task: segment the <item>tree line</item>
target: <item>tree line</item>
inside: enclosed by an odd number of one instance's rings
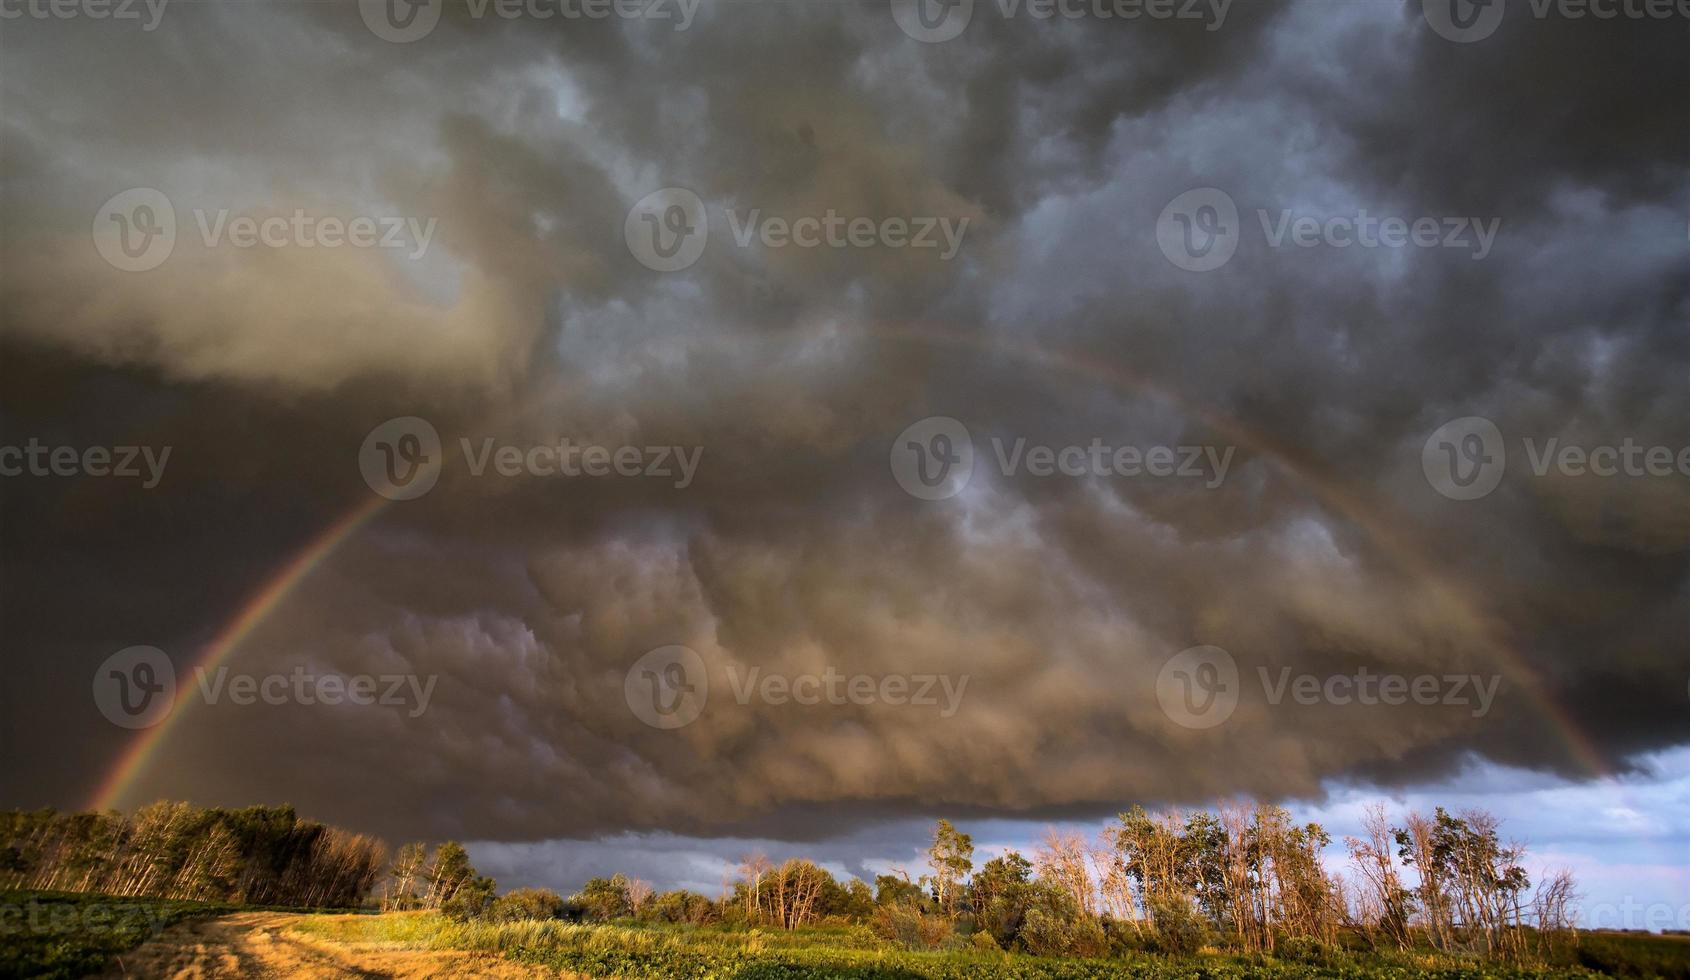
[[[1366,811],[1362,836],[1344,839],[1348,865],[1333,870],[1324,858],[1333,838],[1319,823],[1298,824],[1278,805],[1238,803],[1210,810],[1121,813],[1097,838],[1050,829],[1029,857],[1012,850],[977,865],[973,838],[945,819],[936,824],[923,871],[914,878],[904,869],[877,876],[872,886],[853,877],[842,882],[815,862],[796,857],[777,864],[760,853],[746,856],[715,900],[690,890],[658,892],[645,882],[621,875],[593,878],[572,897],[527,888],[520,903],[489,899],[478,914],[492,918],[557,917],[588,921],[642,921],[792,929],[815,925],[861,923],[910,948],[996,948],[1042,955],[1093,956],[1140,950],[1184,956],[1205,947],[1306,959],[1346,945],[1399,950],[1426,949],[1519,961],[1560,956],[1576,938],[1576,885],[1569,871],[1549,871],[1534,885],[1525,869],[1526,847],[1501,840],[1497,818],[1483,811],[1409,813],[1395,826],[1381,806]]]
[[[358,906],[387,869],[386,848],[378,840],[298,817],[291,806],[255,806],[238,809],[202,808],[183,802],[160,801],[127,815],[115,811],[62,813],[50,809],[0,812],[0,884],[2,888],[104,893],[108,895],[303,907],[349,907]]]
[[[1093,956],[1131,950],[1185,955],[1204,947],[1302,957],[1341,945],[1469,953],[1516,961],[1558,955],[1576,939],[1577,883],[1564,869],[1530,879],[1525,845],[1501,840],[1499,821],[1485,811],[1409,813],[1394,823],[1378,805],[1365,812],[1361,836],[1345,838],[1346,867],[1331,869],[1324,856],[1333,839],[1319,823],[1298,824],[1278,805],[1235,803],[1211,810],[1124,811],[1094,839],[1051,828],[1029,857],[1012,850],[977,864],[973,838],[945,819],[936,823],[922,874],[896,869],[873,880],[839,879],[812,860],[746,855],[714,899],[690,889],[659,892],[646,882],[619,875],[593,878],[568,898],[544,889],[520,889],[498,896],[495,881],[478,873],[459,842],[406,844],[392,855],[375,839],[299,818],[289,805],[224,809],[161,801],[133,813],[0,812],[0,887],[301,907],[353,907],[374,896],[384,911],[434,910],[456,919],[622,921],[796,929],[822,924],[865,924],[880,936],[914,948],[994,947],[1040,955]]]

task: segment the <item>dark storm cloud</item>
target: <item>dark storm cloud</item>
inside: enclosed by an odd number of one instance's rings
[[[1003,20],[984,2],[962,39],[930,46],[905,37],[883,5],[704,5],[693,25],[476,19],[454,5],[431,36],[403,46],[373,37],[350,5],[180,5],[148,35],[107,23],[6,22],[2,442],[146,442],[175,448],[156,491],[90,480],[8,478],[4,485],[7,700],[6,803],[77,803],[127,742],[89,703],[89,674],[114,649],[140,642],[164,647],[181,670],[288,557],[370,497],[356,462],[366,432],[395,415],[428,417],[446,442],[703,447],[696,480],[475,477],[456,459],[428,497],[387,507],[320,565],[239,649],[231,670],[434,676],[425,713],[291,705],[195,705],[136,792],[232,803],[287,798],[309,813],[394,835],[512,840],[631,831],[793,840],[933,811],[1043,818],[1239,792],[1306,796],[1341,774],[1396,782],[1442,772],[1470,753],[1582,776],[1584,738],[1607,765],[1685,739],[1690,479],[1531,478],[1517,439],[1687,444],[1683,25],[1512,20],[1490,40],[1459,46],[1426,29],[1416,4],[1239,4],[1224,24]],[[1501,675],[1491,711],[1270,704],[1256,691],[1216,730],[1182,729],[1159,706],[1155,680],[1168,656],[1198,643],[1226,647],[1243,670]],[[435,218],[432,249],[415,262],[378,250],[204,247],[194,209]],[[724,215],[967,217],[969,231],[954,261],[893,249],[744,249],[733,244]],[[1355,213],[1500,218],[1495,250],[1268,248],[1256,212]],[[1047,478],[991,473],[993,437],[1042,444],[1193,445],[1234,452],[1224,481]],[[955,714],[907,705],[737,704],[729,675],[763,673],[968,676]],[[963,419],[977,445],[976,481],[957,499],[918,502],[899,490],[886,460],[894,435],[930,414]],[[1420,470],[1421,445],[1445,420],[1491,416],[1516,454],[1497,493],[1465,504],[1435,495]],[[144,274],[115,271],[91,247],[87,225],[103,200],[136,185],[165,191],[183,229],[169,262]],[[711,244],[685,273],[657,274],[633,259],[621,231],[630,204],[669,184],[694,189],[711,209]],[[1194,275],[1168,263],[1154,234],[1164,204],[1203,185],[1237,200],[1244,240],[1225,269]],[[696,649],[710,672],[711,702],[693,725],[662,732],[631,712],[622,682],[640,654],[671,643]],[[1531,674],[1586,734],[1571,740],[1532,691]]]

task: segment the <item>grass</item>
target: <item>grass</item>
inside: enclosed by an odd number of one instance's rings
[[[75,978],[100,969],[113,957],[136,946],[176,922],[194,916],[213,915],[235,910],[233,906],[139,898],[116,898],[95,894],[9,891],[0,893],[0,977]]]
[[[624,925],[579,925],[562,922],[455,923],[433,914],[412,913],[374,917],[311,919],[300,924],[301,931],[338,942],[394,944],[413,948],[474,950],[596,977],[670,980],[906,980],[1240,980],[1247,978],[1388,978],[1429,977],[1447,980],[1558,980],[1602,975],[1577,966],[1537,969],[1508,967],[1447,957],[1363,955],[1317,965],[1215,954],[1177,960],[1146,955],[1105,959],[1056,959],[1006,953],[968,951],[914,952],[880,940],[861,928],[795,931],[734,931]],[[1675,977],[1670,971],[1624,975]]]
[[[184,919],[266,909],[262,907],[149,898],[127,898],[88,893],[28,891],[0,891],[0,978],[77,978],[102,969],[112,958],[137,946]]]
[[[416,949],[477,951],[594,977],[663,980],[1131,980],[1244,980],[1248,978],[1349,978],[1387,980],[1428,977],[1444,980],[1568,980],[1598,976],[1690,980],[1690,937],[1584,933],[1577,954],[1579,965],[1537,969],[1520,969],[1437,955],[1338,954],[1329,962],[1311,964],[1213,953],[1179,960],[1140,954],[1106,959],[1059,959],[985,951],[911,951],[880,939],[862,925],[785,931],[638,925],[580,925],[563,922],[457,923],[431,912],[380,915],[315,915],[299,919],[296,930],[328,941]],[[247,906],[61,893],[0,892],[0,977],[73,978],[100,970],[116,956],[187,918],[259,909]]]

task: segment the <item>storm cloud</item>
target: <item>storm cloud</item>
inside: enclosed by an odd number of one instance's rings
[[[389,503],[335,541],[233,652],[231,671],[435,676],[426,712],[343,705],[192,703],[128,792],[225,804],[285,799],[312,816],[389,835],[513,842],[626,833],[797,840],[932,814],[1079,819],[1141,801],[1316,797],[1329,779],[1422,782],[1474,758],[1581,779],[1690,740],[1690,474],[1603,477],[1554,465],[1539,477],[1523,444],[1690,446],[1689,66],[1682,20],[1573,20],[1514,2],[1496,33],[1468,44],[1439,36],[1417,2],[1234,4],[1221,25],[1194,19],[1005,16],[984,0],[959,38],[932,44],[908,35],[885,3],[705,3],[691,21],[505,17],[450,2],[427,37],[401,44],[379,37],[354,4],[170,4],[159,23],[28,17],[0,22],[5,116],[0,158],[0,444],[172,446],[159,486],[85,476],[5,476],[0,595],[6,619],[0,779],[6,805],[80,805],[138,735],[105,723],[88,691],[97,664],[135,643],[165,649],[185,686],[209,643],[328,529],[378,500],[359,472],[366,434],[393,417],[427,418],[445,446],[439,483],[422,498]],[[1495,677],[1494,705],[1276,703],[1256,678],[1295,674]],[[758,216],[968,221],[955,256],[880,240],[866,247],[740,245],[730,227]],[[202,232],[217,215],[435,221],[427,249],[238,245]],[[967,677],[956,712],[876,697],[809,704],[734,693],[753,667],[762,676]],[[1423,473],[1423,448],[1447,421],[1489,418],[1507,440],[1507,473],[1481,500],[1450,500]],[[175,248],[156,269],[116,269],[90,240],[102,204],[128,188],[156,188],[175,208]],[[666,186],[695,192],[710,222],[704,253],[685,270],[655,272],[627,242],[629,208]],[[920,500],[894,473],[900,433],[935,415],[960,421],[974,446],[973,478],[953,497]],[[671,730],[646,724],[625,693],[631,666],[671,644],[697,652],[710,689],[696,721]],[[1237,709],[1213,728],[1182,725],[1158,695],[1168,658],[1204,644],[1225,649],[1239,668]],[[1210,272],[1179,267],[1158,239],[1170,201],[1212,187],[1236,204],[1236,255]],[[529,473],[528,449],[573,444],[699,451],[694,479]],[[1436,221],[1437,245],[1341,244],[1325,227],[1362,215]],[[1022,447],[1104,447],[1108,467],[1074,476],[1001,461]],[[1209,450],[1202,477],[1121,471],[1118,447]],[[486,446],[520,448],[523,473],[473,468]],[[1449,218],[1497,230],[1490,247],[1448,242]],[[1303,216],[1323,228],[1307,246],[1272,229]]]

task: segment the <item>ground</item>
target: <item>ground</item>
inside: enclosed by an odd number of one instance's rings
[[[301,933],[293,927],[307,915],[272,912],[254,912],[179,922],[145,944],[118,957],[101,978],[179,978],[183,980],[224,977],[301,978],[324,980],[331,978],[427,978],[432,977],[555,978],[572,976],[542,966],[522,964],[487,953],[406,949],[390,943],[349,943]]]

